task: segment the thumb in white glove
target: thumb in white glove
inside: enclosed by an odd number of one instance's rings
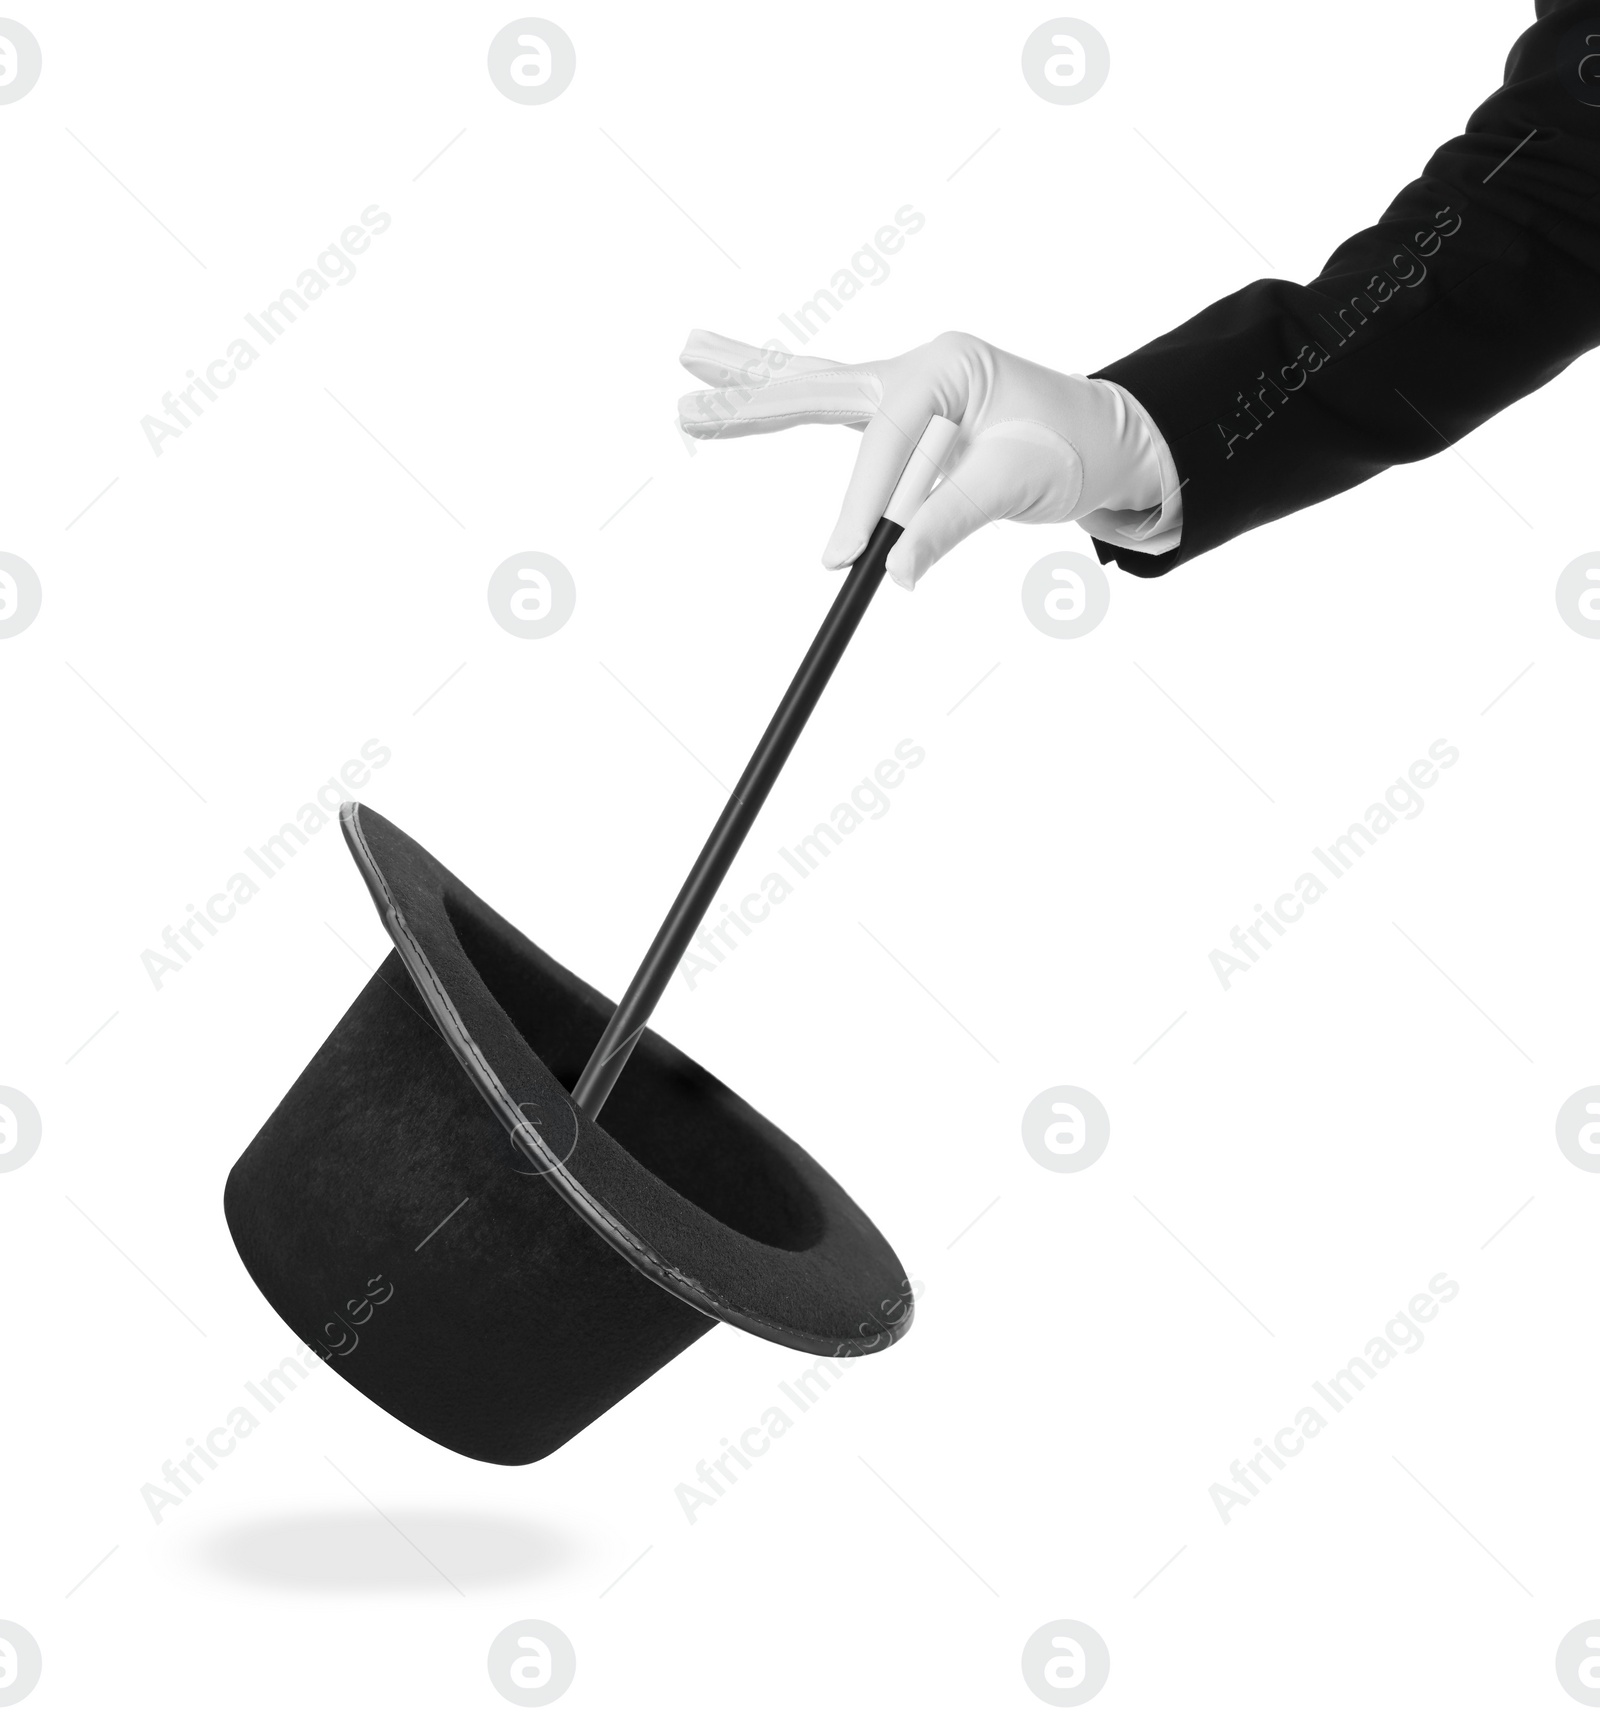
[[[757,348],[696,329],[689,337],[681,363],[713,389],[688,394],[679,401],[680,425],[689,436],[706,439],[766,432],[803,424],[838,423],[863,431],[863,441],[836,525],[822,556],[825,567],[843,568],[858,556],[887,505],[912,450],[934,414],[956,422],[960,432],[943,466],[944,479],[918,510],[888,558],[888,574],[909,589],[934,562],[985,523],[1005,519],[1034,523],[1080,522],[1098,537],[1154,554],[1176,546],[1181,525],[1178,479],[1164,440],[1132,396],[1110,381],[1058,373],[1002,351],[973,336],[952,332],[896,358],[858,366]]]

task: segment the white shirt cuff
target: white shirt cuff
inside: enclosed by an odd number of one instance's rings
[[[1145,448],[1140,458],[1139,489],[1141,494],[1139,507],[1097,510],[1079,519],[1079,525],[1095,538],[1118,547],[1150,555],[1159,555],[1176,549],[1181,541],[1182,519],[1181,485],[1167,443],[1153,420],[1133,395],[1107,378],[1095,380],[1116,390],[1145,435]]]

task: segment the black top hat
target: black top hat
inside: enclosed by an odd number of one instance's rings
[[[228,1176],[224,1202],[229,1228],[248,1271],[285,1322],[355,1387],[418,1432],[474,1459],[520,1465],[548,1455],[721,1319],[782,1345],[822,1355],[872,1353],[899,1339],[912,1320],[911,1290],[895,1253],[856,1204],[796,1143],[656,1033],[646,1030],[599,1126],[569,1095],[613,1005],[528,940],[401,831],[369,809],[346,803],[340,825],[395,946]]]

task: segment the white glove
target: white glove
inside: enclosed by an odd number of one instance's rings
[[[1177,475],[1163,438],[1133,397],[1110,381],[1057,373],[961,333],[948,333],[899,357],[857,366],[758,348],[695,329],[680,359],[689,372],[715,388],[686,395],[679,402],[680,424],[687,435],[706,440],[822,423],[844,424],[865,433],[838,520],[822,556],[826,568],[843,568],[858,556],[889,501],[907,458],[934,414],[958,423],[959,435],[943,466],[944,479],[914,516],[888,558],[888,574],[909,589],[933,563],[983,524],[1005,518],[1030,523],[1079,522],[1097,537],[1153,554],[1176,547],[1182,522]]]

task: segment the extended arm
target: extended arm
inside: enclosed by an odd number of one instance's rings
[[[1311,284],[1258,280],[1099,373],[1133,392],[1163,435],[1182,485],[1182,542],[1154,556],[1096,540],[1100,556],[1140,575],[1157,575],[1254,527],[1330,497],[1396,464],[1433,455],[1600,343],[1600,5],[1541,0],[1538,21],[1512,48],[1503,85],[1394,200],[1379,223],[1345,240]]]

